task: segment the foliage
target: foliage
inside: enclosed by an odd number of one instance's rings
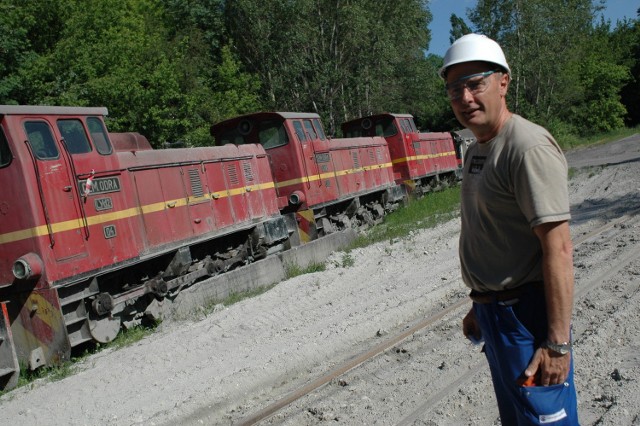
[[[292,264],[286,265],[285,279],[289,279],[297,276],[316,272],[320,272],[325,271],[326,267],[324,263],[317,263],[313,262],[303,268],[296,264]]]
[[[189,146],[213,144],[209,129],[214,122],[257,110],[285,110],[319,112],[331,136],[337,134],[341,122],[364,115],[386,111],[413,114],[420,129],[446,131],[459,128],[436,74],[443,58],[425,54],[431,38],[428,26],[432,19],[429,0],[400,0],[393,2],[370,0],[133,0],[0,0],[0,104],[50,104],[108,106],[111,131],[140,131],[158,148],[166,142],[182,141]],[[571,138],[640,123],[640,26],[638,18],[613,24],[596,18],[603,7],[603,0],[480,0],[466,12],[468,20],[451,14],[451,40],[471,31],[487,34],[502,44],[514,73],[508,97],[510,109]]]
[[[521,0],[481,0],[469,16],[479,30],[500,42],[504,49],[512,69],[512,81],[510,89],[510,109],[549,127],[553,125],[558,126],[558,120],[565,123],[564,130],[570,126],[579,134],[611,130],[622,126],[626,111],[620,100],[620,91],[627,81],[628,67],[616,63],[623,59],[610,49],[608,25],[593,26],[596,15],[603,7],[601,0],[538,0],[534,2]]]
[[[451,27],[449,41],[451,45],[455,40],[456,40],[466,34],[473,32],[466,22],[455,14],[451,14],[450,21]]]
[[[404,0],[393,2],[377,2],[370,0],[293,0],[285,2],[274,0],[259,2],[252,0],[236,0],[227,3],[226,15],[229,32],[238,55],[250,71],[258,75],[262,83],[262,93],[268,109],[320,112],[328,126],[328,134],[334,134],[342,121],[377,111],[407,108],[405,99],[417,97],[410,83],[419,65],[430,38],[427,28],[431,16],[422,1]]]
[[[409,236],[416,230],[430,228],[451,219],[458,214],[460,199],[460,186],[455,186],[441,191],[428,193],[423,197],[412,201],[406,206],[386,217],[384,222],[376,226],[365,234],[361,235],[351,244],[350,248],[364,247],[377,242],[392,240]]]

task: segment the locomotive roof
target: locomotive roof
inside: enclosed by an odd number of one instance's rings
[[[374,114],[367,116],[360,117],[346,122],[342,124],[348,124],[354,122],[358,122],[368,118],[371,119],[379,117],[388,116],[394,117],[397,118],[413,118],[413,115],[406,113],[381,113],[377,114]]]
[[[0,105],[0,115],[23,115],[27,114],[40,115],[100,115],[104,116],[108,115],[108,111],[106,107],[81,107],[59,106],[26,105],[25,105]]]
[[[279,114],[281,116],[286,119],[299,118],[319,118],[319,115],[316,113],[293,112],[275,112],[275,114]]]

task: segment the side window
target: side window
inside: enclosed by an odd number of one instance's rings
[[[307,139],[301,123],[300,121],[294,121],[294,126],[295,132],[300,142],[306,142]]]
[[[304,126],[307,133],[311,139],[312,140],[313,140],[317,139],[317,135],[313,127],[313,125],[311,121],[309,120],[304,120]]]
[[[10,163],[12,159],[12,154],[9,148],[7,140],[4,131],[4,129],[0,127],[0,167],[4,167]]]
[[[241,145],[245,144],[245,138],[240,134],[236,128],[232,128],[234,129],[230,129],[219,135],[219,139],[220,140],[216,139],[216,146],[220,146],[228,144]]]
[[[320,119],[313,119],[313,123],[316,130],[320,139],[320,140],[324,141],[326,138],[325,134],[324,133],[323,128],[319,120]]]
[[[103,155],[107,155],[112,153],[112,147],[107,136],[107,132],[102,121],[96,117],[87,117],[87,124],[92,141],[98,152]]]
[[[409,123],[413,131],[413,132],[417,133],[419,132],[417,128],[413,119],[409,119]]]
[[[398,132],[397,128],[392,119],[385,119],[377,122],[376,125],[376,135],[379,136],[388,137],[396,135]]]
[[[258,134],[260,144],[266,149],[284,145],[288,143],[288,137],[282,122],[267,121],[260,123],[260,128]]]
[[[28,141],[35,156],[39,159],[54,159],[60,157],[49,125],[45,122],[39,121],[31,121],[29,122],[25,122],[24,126],[27,134]]]
[[[375,136],[384,136],[384,132],[385,134],[383,123],[379,122],[376,122],[375,127]]]
[[[91,152],[91,147],[88,140],[81,121],[77,119],[62,119],[57,121],[58,128],[65,142],[67,148],[71,154],[79,154]]]

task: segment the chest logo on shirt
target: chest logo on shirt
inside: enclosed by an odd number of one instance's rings
[[[487,157],[485,156],[472,156],[471,161],[469,169],[469,173],[472,174],[480,174],[482,170]]]

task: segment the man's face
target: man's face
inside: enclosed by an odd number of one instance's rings
[[[483,74],[498,68],[484,62],[468,62],[451,66],[447,73],[446,80],[448,86],[457,87],[456,93],[460,96],[450,100],[453,111],[460,123],[471,130],[481,142],[485,141],[495,136],[500,125],[501,116],[506,110],[505,96],[508,85],[508,75],[498,72],[485,76]],[[475,88],[482,84],[483,91],[474,94],[469,88]]]

